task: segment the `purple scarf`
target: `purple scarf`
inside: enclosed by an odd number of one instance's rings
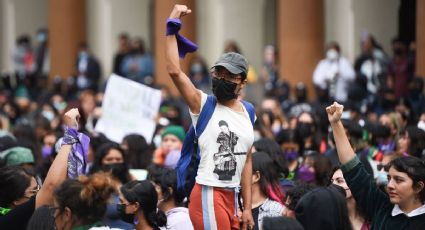
[[[90,139],[86,134],[80,133],[74,128],[67,127],[65,130],[64,137],[59,140],[60,144],[59,146],[66,145],[72,145],[70,153],[68,159],[68,177],[72,179],[76,178],[80,175],[83,175],[87,173],[87,158]]]
[[[171,18],[167,19],[166,28],[166,34],[167,36],[171,35],[175,35],[176,37],[178,49],[179,56],[182,60],[188,52],[194,52],[197,50],[198,46],[188,39],[178,33],[180,29],[182,24],[180,19],[169,19]]]

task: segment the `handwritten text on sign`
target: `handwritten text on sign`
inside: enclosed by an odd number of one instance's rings
[[[106,135],[110,139],[116,142],[120,143],[125,136],[129,134],[139,134],[145,137],[146,141],[150,144],[155,128],[156,124],[154,120],[158,112],[161,100],[161,91],[154,89],[141,84],[121,77],[113,74],[108,81],[102,105],[102,116],[97,123],[95,130]]]

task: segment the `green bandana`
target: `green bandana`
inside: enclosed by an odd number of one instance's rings
[[[4,216],[8,214],[12,209],[8,208],[6,208],[0,207],[0,216]]]

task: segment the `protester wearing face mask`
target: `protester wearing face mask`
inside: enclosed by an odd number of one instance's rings
[[[294,181],[297,177],[298,168],[300,167],[300,163],[301,157],[299,150],[300,148],[296,138],[296,131],[291,129],[285,129],[287,130],[283,130],[277,135],[276,139],[280,146],[288,162],[288,168],[289,172],[287,176],[286,175],[286,179]]]
[[[86,176],[81,176],[76,179],[71,179],[66,181],[58,187],[54,194],[54,204],[49,207],[55,222],[55,229],[62,230],[75,230],[79,229],[86,230],[105,230],[114,229],[106,226],[101,222],[106,210],[108,200],[112,194],[116,192],[115,184],[109,175],[105,173],[99,172],[88,177]]]
[[[105,143],[99,147],[95,154],[95,158],[90,173],[103,172],[107,172],[111,174],[112,179],[115,183],[117,189],[123,184],[127,183],[133,179],[130,174],[128,169],[128,165],[125,158],[124,152],[118,144],[114,143]],[[133,229],[133,225],[126,223],[119,218],[119,214],[116,209],[116,204],[119,204],[119,199],[118,194],[113,194],[107,205],[107,208],[104,220],[103,221],[107,226],[119,228],[124,229]]]
[[[167,223],[167,218],[163,211],[157,209],[158,197],[157,193],[154,186],[152,182],[147,180],[141,181],[133,181],[129,182],[121,187],[120,192],[120,202],[117,206],[117,209],[120,214],[121,219],[129,223],[135,223],[135,229],[138,230],[151,229],[158,230],[162,227],[165,227]]]
[[[164,212],[167,218],[167,226],[160,229],[164,230],[192,230],[194,229],[189,216],[189,212],[187,208],[183,205],[184,196],[183,196],[177,192],[177,176],[175,170],[165,168],[161,167],[152,167],[149,171],[149,175],[148,177],[154,184],[156,191],[158,195],[158,203],[157,208]]]
[[[0,167],[0,229],[26,229],[27,223],[35,209],[43,205],[51,205],[53,202],[53,192],[57,186],[63,182],[66,178],[68,169],[67,164],[72,145],[68,144],[63,144],[58,153],[50,168],[43,185],[39,185],[32,173],[20,166],[12,166]],[[79,114],[77,109],[72,109],[66,113],[64,118],[65,124],[69,127],[76,127],[77,121]],[[16,159],[12,158],[16,163]]]
[[[376,183],[382,191],[386,191],[385,189],[388,183],[388,168],[385,166],[389,165],[390,162],[400,156],[394,152],[390,153],[389,153],[383,156],[383,158],[381,162],[377,163],[376,168],[376,172],[374,172],[374,176],[376,180]]]
[[[316,123],[312,113],[304,112],[298,116],[296,126],[297,140],[299,144],[301,153],[306,151],[311,150],[319,151],[320,149],[321,140],[319,133],[317,129]]]
[[[79,45],[79,51],[76,63],[76,69],[78,74],[76,77],[76,83],[78,90],[82,91],[86,89],[97,90],[98,85],[101,75],[101,70],[99,62],[92,55],[89,51],[88,44],[84,42]]]
[[[332,166],[331,161],[326,157],[322,155],[315,151],[308,151],[304,153],[304,162],[298,170],[297,179],[305,183],[314,184],[318,186],[323,186],[327,184],[328,177],[330,170],[331,172]]]
[[[344,108],[336,102],[326,109],[332,128],[339,158],[342,164],[341,168],[345,179],[357,203],[365,215],[367,219],[371,220],[371,225],[372,229],[425,229],[425,207],[424,203],[425,199],[425,165],[423,161],[415,157],[408,156],[396,158],[388,166],[388,183],[387,188],[388,194],[383,193],[376,185],[370,174],[368,174],[351,147],[340,119]]]
[[[195,86],[196,88],[200,89],[205,92],[211,92],[211,87],[208,68],[206,64],[204,59],[200,56],[193,58],[191,61],[190,67],[189,76],[192,82]]]
[[[353,68],[351,64],[346,58],[342,57],[340,48],[338,43],[334,42],[328,43],[326,54],[326,58],[320,61],[315,70],[313,76],[313,83],[318,87],[322,89],[327,89],[330,97],[340,102],[344,103],[347,101],[348,91],[348,86],[353,82],[355,77],[355,73]]]
[[[223,229],[239,228],[240,224],[235,212],[237,205],[235,199],[239,186],[242,187],[243,210],[242,219],[242,229],[254,226],[251,210],[252,158],[250,149],[254,140],[253,126],[246,106],[251,106],[241,102],[240,95],[247,82],[248,64],[246,58],[237,53],[230,52],[223,55],[218,59],[211,71],[212,81],[212,91],[217,101],[214,111],[204,131],[198,141],[200,148],[200,162],[198,168],[195,185],[190,196],[189,213],[195,229],[212,228],[219,226]],[[167,24],[167,34],[165,47],[167,70],[172,80],[190,109],[193,126],[197,123],[200,113],[208,98],[207,94],[197,89],[180,67],[179,56],[184,57],[186,51],[195,51],[193,43],[189,43],[178,34],[175,29],[181,25],[180,17],[192,13],[185,5],[175,5]]]
[[[253,183],[252,190],[252,211],[255,223],[254,230],[263,229],[262,224],[265,217],[270,217],[283,216],[284,208],[283,203],[284,197],[279,184],[279,178],[278,169],[270,156],[264,152],[253,152],[253,172],[252,179]]]
[[[349,217],[352,228],[352,230],[369,230],[370,228],[370,224],[365,218],[363,214],[360,210],[360,207],[358,207],[354,198],[352,195],[350,190],[344,178],[341,170],[340,167],[335,167],[332,171],[330,175],[330,183],[332,183],[341,187],[345,190],[348,213],[348,217]]]
[[[380,143],[378,143],[380,150],[381,151],[385,153],[395,151],[396,147],[396,140],[399,139],[399,135],[402,128],[403,127],[401,115],[399,113],[393,112],[388,112],[390,113],[385,113],[380,116],[379,118],[379,122],[390,129],[390,135],[380,140]]]
[[[153,162],[158,165],[163,166],[174,169],[179,159],[182,146],[185,136],[185,132],[182,126],[170,125],[164,129],[161,135],[162,138],[160,146],[155,150],[153,158]]]
[[[92,167],[90,171],[91,173],[95,173],[99,171],[110,172],[115,180],[121,184],[125,184],[132,179],[128,171],[128,166],[125,157],[124,152],[118,144],[110,142],[112,143],[106,143],[100,146],[95,154],[95,158]]]

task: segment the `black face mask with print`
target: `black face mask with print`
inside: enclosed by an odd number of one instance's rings
[[[222,102],[234,99],[238,96],[235,92],[237,85],[236,83],[228,81],[222,78],[223,79],[214,78],[213,76],[212,81],[212,89],[213,93],[217,98],[218,102]]]

